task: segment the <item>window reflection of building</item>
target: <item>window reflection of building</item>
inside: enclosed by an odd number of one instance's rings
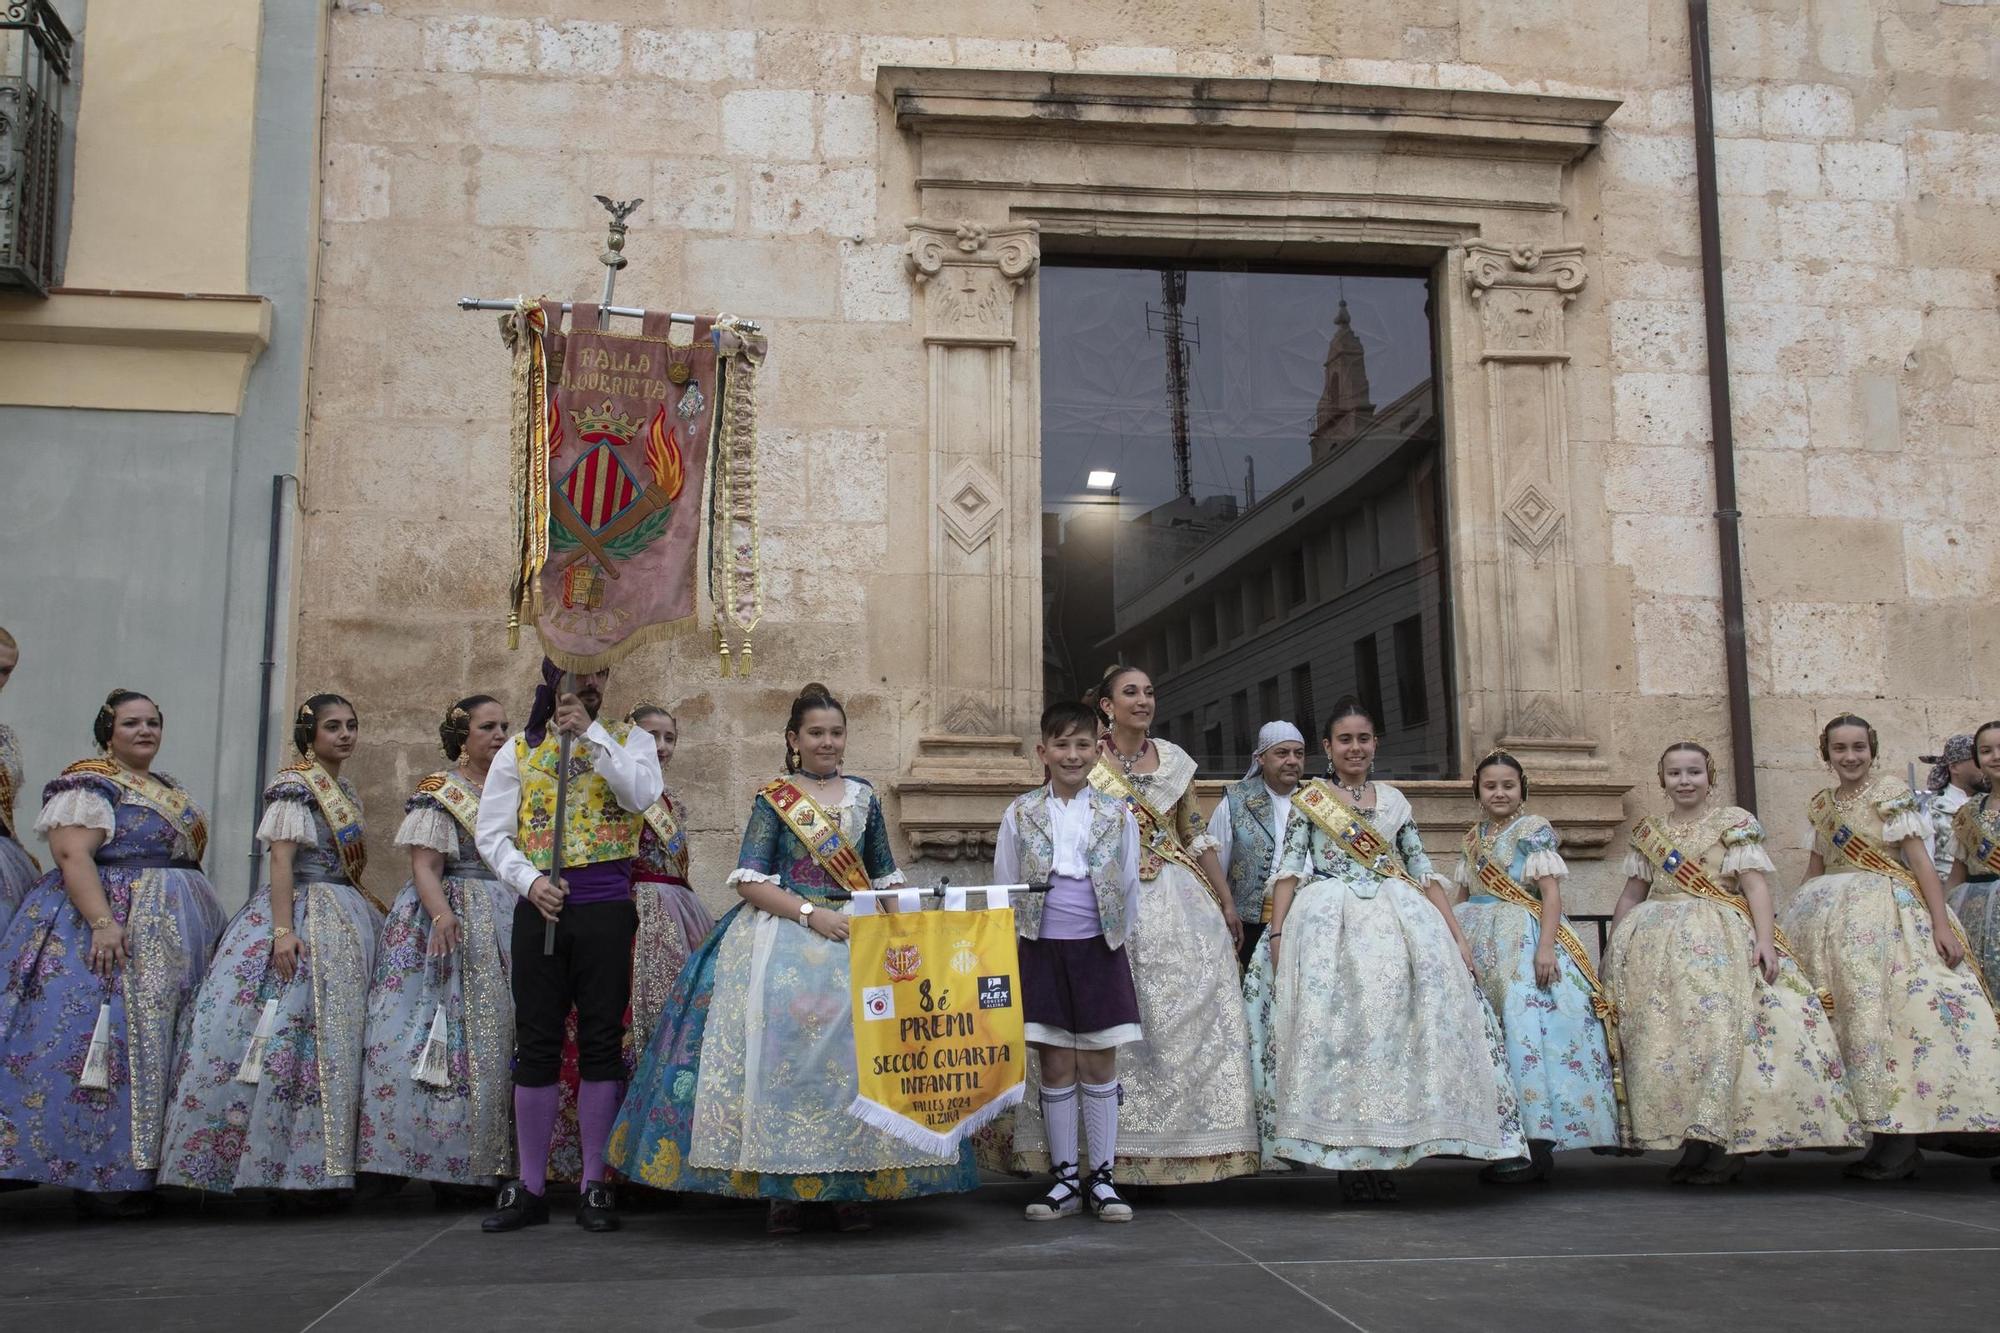
[[[1447,776],[1450,752],[1439,421],[1433,377],[1426,376],[1379,410],[1371,400],[1364,346],[1343,300],[1337,312],[1305,467],[1267,493],[1176,498],[1126,517],[1114,496],[1046,519],[1044,548],[1052,690],[1066,669],[1087,683],[1111,660],[1147,666],[1162,697],[1155,730],[1189,749],[1209,775],[1241,773],[1262,721],[1287,717],[1316,739],[1332,701],[1347,693],[1364,695],[1386,730],[1377,765],[1386,776]]]

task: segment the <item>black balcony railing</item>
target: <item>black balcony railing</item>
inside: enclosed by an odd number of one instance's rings
[[[46,293],[55,280],[58,202],[62,192],[63,88],[70,78],[73,37],[47,0],[0,0],[0,288]]]

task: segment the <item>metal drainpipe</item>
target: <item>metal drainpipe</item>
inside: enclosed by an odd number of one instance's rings
[[[1727,688],[1735,800],[1754,813],[1757,807],[1756,776],[1747,657],[1740,532],[1729,380],[1717,183],[1707,0],[1689,0],[1688,8],[1702,273],[1712,431]]]
[[[264,615],[264,650],[261,666],[260,704],[257,734],[256,773],[252,813],[253,831],[261,815],[260,803],[266,783],[273,682],[276,663],[275,654],[278,586],[285,483],[291,474],[273,474],[272,481],[267,560],[267,582]],[[249,855],[254,865],[261,860],[262,853],[253,835]]]

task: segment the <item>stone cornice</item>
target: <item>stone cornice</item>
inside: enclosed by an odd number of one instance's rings
[[[877,92],[892,106],[899,128],[1066,137],[1187,139],[1192,132],[1211,140],[1354,141],[1356,146],[1410,152],[1438,151],[1486,157],[1573,161],[1596,146],[1619,100],[1542,94],[1276,79],[1216,78],[885,66],[877,71]]]
[[[0,360],[0,404],[232,414],[240,411],[249,370],[270,343],[273,310],[269,299],[253,294],[192,294],[56,287],[45,299],[0,296],[0,341],[10,345]]]

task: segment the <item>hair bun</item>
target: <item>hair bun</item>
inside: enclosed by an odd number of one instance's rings
[[[828,686],[816,681],[808,683],[801,688],[799,697],[803,698],[818,697],[831,697],[831,692]]]

